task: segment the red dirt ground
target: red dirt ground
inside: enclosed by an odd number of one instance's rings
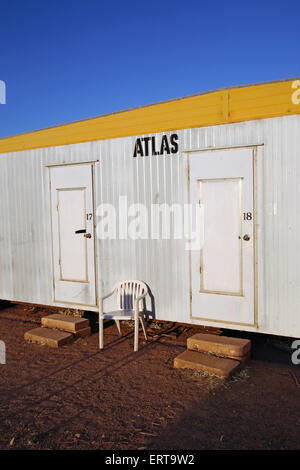
[[[95,323],[93,336],[77,340],[74,344],[57,349],[25,343],[23,337],[26,331],[40,325],[40,317],[54,312],[49,309],[40,309],[22,305],[9,305],[0,310],[0,339],[5,341],[7,350],[7,365],[0,365],[0,449],[148,449],[299,449],[300,411],[300,372],[298,367],[291,364],[290,353],[274,347],[271,337],[262,335],[238,334],[252,339],[252,358],[244,372],[227,382],[217,378],[174,369],[173,358],[185,349],[186,338],[201,329],[178,327],[162,335],[162,330],[151,330],[152,338],[146,345],[141,337],[139,353],[134,353],[132,332],[128,326],[122,339],[117,337],[115,328],[112,324],[105,329],[106,350],[99,352]],[[225,332],[230,335],[238,333]]]

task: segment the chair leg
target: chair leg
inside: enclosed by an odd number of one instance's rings
[[[122,335],[120,324],[120,320],[115,320],[115,324],[117,329],[118,336],[121,337]]]
[[[134,336],[134,350],[135,352],[138,351],[138,347],[139,331],[139,320],[138,315],[135,319],[135,323]]]
[[[103,337],[104,321],[102,316],[102,319],[99,315],[99,348],[102,349],[103,349],[104,346],[103,341]]]
[[[146,341],[148,340],[146,329],[146,326],[145,321],[143,316],[140,316],[140,319],[142,327]]]

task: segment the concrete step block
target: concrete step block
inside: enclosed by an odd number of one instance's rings
[[[75,338],[80,337],[86,337],[91,335],[91,328],[89,325],[89,327],[78,330],[75,334],[74,332]]]
[[[71,343],[74,339],[73,335],[67,332],[51,329],[40,327],[41,328],[36,328],[29,331],[24,334],[24,340],[34,342],[36,343],[48,345],[48,346],[57,348],[63,345]]]
[[[196,334],[187,339],[187,349],[194,351],[208,352],[217,355],[221,356],[235,359],[242,360],[249,357],[251,348],[251,341],[246,339],[222,336],[219,336],[211,334],[200,334]]]
[[[210,354],[204,353],[188,350],[186,350],[174,359],[174,368],[184,368],[207,372],[207,373],[216,375],[224,378],[228,378],[235,372],[240,368],[240,362],[230,359],[217,357]]]
[[[77,317],[70,315],[54,314],[41,318],[42,326],[50,328],[54,328],[58,329],[72,333],[77,333],[81,330],[88,328],[90,326],[88,319],[79,317]]]

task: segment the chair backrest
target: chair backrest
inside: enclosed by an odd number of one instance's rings
[[[117,291],[117,295],[118,309],[121,310],[131,310],[135,308],[135,303],[137,298],[143,295],[148,293],[148,289],[147,285],[143,282],[138,280],[127,280],[116,283],[113,290]]]

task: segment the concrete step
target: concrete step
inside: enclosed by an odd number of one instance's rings
[[[54,328],[75,334],[78,336],[87,336],[90,332],[90,327],[88,319],[77,317],[70,315],[56,314],[52,314],[41,319],[42,326],[50,328]]]
[[[76,333],[74,333],[75,338],[80,337],[86,337],[91,335],[91,328],[89,325],[89,327],[78,330]]]
[[[29,331],[24,334],[24,339],[27,341],[36,342],[36,343],[48,345],[48,346],[57,348],[63,345],[71,343],[76,338],[70,333],[53,329],[46,328],[40,327],[41,328],[36,328]]]
[[[237,360],[244,361],[250,357],[251,344],[250,340],[238,338],[222,336],[219,336],[211,334],[196,334],[187,339],[187,349],[193,351],[208,352],[216,355],[225,357]]]
[[[240,366],[240,362],[230,359],[217,357],[210,354],[204,353],[188,350],[186,350],[174,359],[174,368],[184,368],[207,372],[207,373],[216,375],[225,378],[229,378],[232,374],[238,370]]]

